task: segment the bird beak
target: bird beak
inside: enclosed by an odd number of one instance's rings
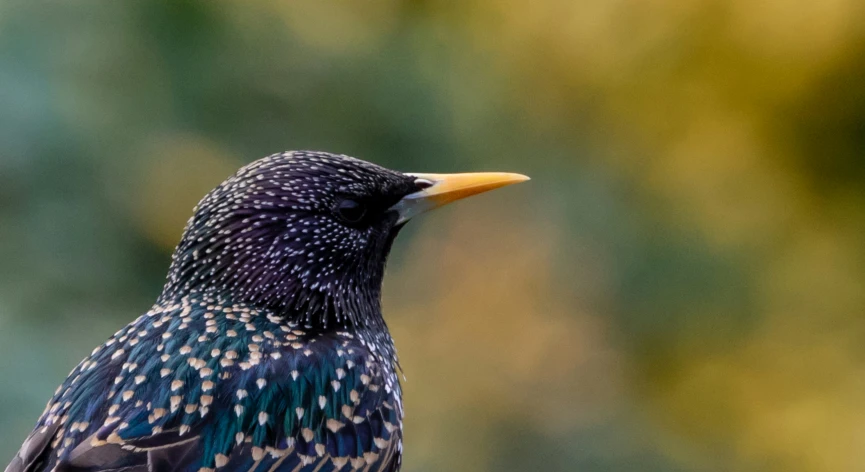
[[[416,183],[429,186],[422,190],[405,196],[391,208],[400,215],[397,224],[401,224],[422,213],[461,199],[501,187],[530,180],[528,176],[512,173],[491,172],[487,173],[432,174],[416,173],[406,174],[416,178]]]

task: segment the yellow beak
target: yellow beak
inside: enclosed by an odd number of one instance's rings
[[[419,173],[412,173],[406,174],[417,178],[416,183],[430,185],[425,189],[406,196],[391,208],[400,214],[398,224],[406,222],[413,217],[425,212],[460,199],[505,186],[530,180],[528,176],[512,173],[490,172],[488,173],[429,174]]]

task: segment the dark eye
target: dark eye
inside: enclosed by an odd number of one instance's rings
[[[356,223],[362,220],[368,211],[364,204],[351,199],[343,199],[337,206],[337,213],[346,223]]]

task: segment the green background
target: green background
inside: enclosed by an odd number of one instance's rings
[[[385,284],[385,311],[405,368],[405,471],[865,471],[865,84],[865,9],[861,1],[639,0],[273,2],[27,2],[0,2],[0,459],[10,459],[64,375],[97,344],[150,307],[160,290],[173,246],[197,199],[238,167],[259,157],[293,148],[345,153],[404,171],[439,172],[495,170],[526,173],[534,180],[443,209],[411,224],[396,245]]]

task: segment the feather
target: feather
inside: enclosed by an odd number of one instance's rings
[[[119,331],[76,367],[52,398],[34,430],[7,468],[7,472],[237,472],[325,472],[337,470],[396,471],[400,464],[402,411],[396,352],[381,313],[380,295],[385,259],[398,229],[391,206],[406,195],[417,191],[416,178],[346,157],[312,151],[273,155],[244,168],[208,194],[198,206],[173,257],[166,285],[153,308]],[[349,222],[333,206],[347,198],[356,206],[364,204],[366,219]]]
[[[19,451],[5,470],[5,472],[32,472],[40,470],[49,455],[51,451],[50,444],[61,425],[58,421],[42,429],[36,429],[25,441]]]

